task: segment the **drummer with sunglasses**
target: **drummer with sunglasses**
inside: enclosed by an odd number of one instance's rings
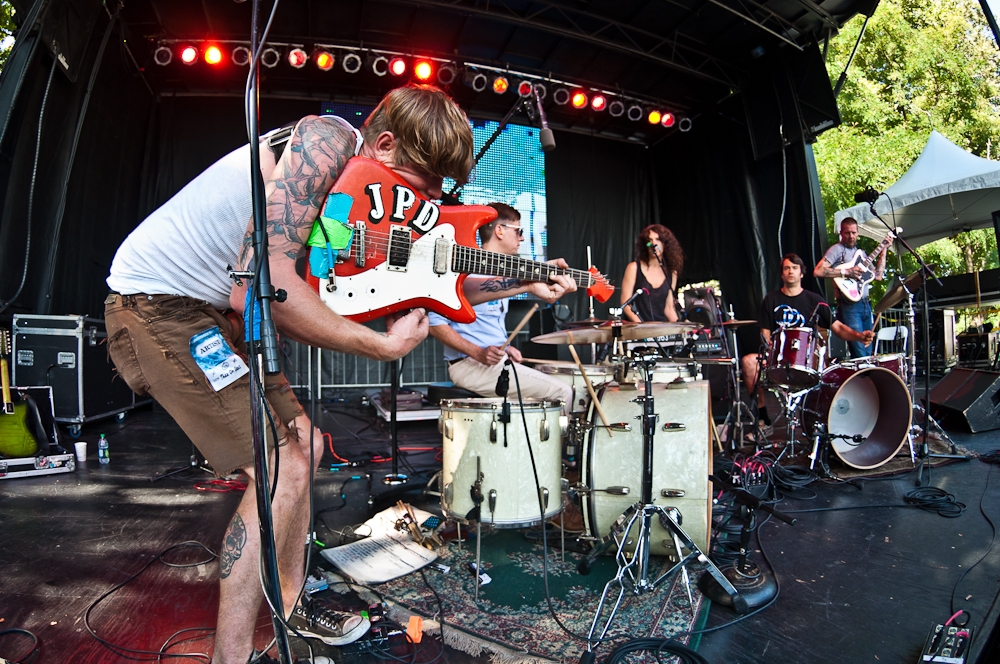
[[[870,330],[859,332],[832,318],[830,308],[819,294],[803,289],[801,282],[805,269],[804,261],[797,254],[789,253],[782,258],[781,271],[782,287],[767,294],[761,304],[758,318],[761,334],[763,352],[744,355],[741,360],[745,386],[749,394],[753,394],[757,384],[759,367],[766,366],[766,349],[770,347],[772,333],[780,328],[812,327],[825,337],[827,328],[843,340],[870,344],[874,335]],[[766,424],[770,423],[763,405],[763,393],[757,393],[758,413]]]

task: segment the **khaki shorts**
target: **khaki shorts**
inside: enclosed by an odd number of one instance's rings
[[[203,300],[175,295],[123,295],[112,293],[105,301],[108,352],[119,374],[136,393],[153,397],[167,410],[202,453],[220,477],[253,464],[252,432],[250,402],[250,375],[245,375],[218,391],[214,390],[207,377],[191,355],[190,340],[196,334],[217,326],[232,350],[247,361],[242,319],[238,314],[219,312]],[[265,377],[265,396],[276,419],[279,441],[287,441],[290,434],[286,425],[304,412],[285,377],[278,374]]]

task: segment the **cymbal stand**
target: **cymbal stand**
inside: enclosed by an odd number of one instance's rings
[[[591,643],[605,637],[617,613],[627,587],[636,595],[652,592],[667,578],[681,570],[685,572],[688,563],[696,559],[706,566],[706,572],[715,579],[729,598],[737,613],[746,613],[749,608],[734,586],[719,569],[697,546],[677,522],[677,511],[653,504],[653,441],[658,417],[654,411],[654,403],[652,377],[658,357],[649,353],[636,360],[643,374],[645,386],[645,395],[632,400],[643,404],[643,445],[642,486],[641,500],[631,506],[614,522],[603,546],[599,545],[579,564],[580,573],[587,573],[593,560],[612,545],[617,544],[615,556],[618,567],[617,573],[604,587],[588,636],[588,650]],[[690,552],[656,579],[650,580],[650,539],[653,515],[658,517],[660,524],[670,532],[675,541]],[[599,622],[614,586],[618,588],[617,596],[597,639],[593,636],[598,630]],[[634,540],[635,548],[631,555],[624,548]],[[633,527],[638,524],[638,532],[634,538],[630,537]]]
[[[735,359],[734,368],[730,370],[729,374],[733,387],[733,400],[729,411],[723,424],[724,430],[728,429],[728,439],[732,450],[736,451],[743,441],[744,437],[744,414],[748,415],[753,425],[755,440],[757,439],[757,425],[756,420],[749,406],[740,398],[740,387],[742,383],[742,377],[741,356],[738,349],[738,335],[736,330],[732,330],[732,345],[730,353],[728,331],[723,327],[722,335],[725,340],[727,354]],[[731,321],[736,318],[731,303],[728,314]],[[754,395],[750,395],[751,400]]]

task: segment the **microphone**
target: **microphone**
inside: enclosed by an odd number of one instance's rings
[[[495,392],[498,397],[506,397],[509,390],[509,373],[507,367],[511,361],[509,359],[505,361],[505,365],[499,375],[495,389]]]
[[[859,192],[854,195],[854,199],[856,203],[866,203],[870,205],[874,204],[877,199],[881,196],[881,193],[876,190],[872,187],[868,186],[861,192]]]
[[[644,288],[640,288],[635,291],[635,293],[623,303],[621,308],[623,309],[628,306],[641,295],[648,295],[648,289]]]
[[[543,108],[537,86],[532,86],[532,91],[539,117],[540,125],[539,137],[542,151],[547,152],[554,150],[556,147],[555,139],[552,131],[548,126],[547,119]]]

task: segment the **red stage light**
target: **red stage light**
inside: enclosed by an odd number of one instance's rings
[[[389,63],[389,70],[392,74],[396,76],[400,76],[404,74],[406,70],[406,62],[402,58],[396,57],[391,59]]]
[[[659,124],[663,115],[656,109],[649,111],[647,118],[650,124]]]
[[[205,62],[211,65],[216,65],[222,62],[223,57],[221,49],[215,45],[210,45],[204,49],[204,56]]]
[[[193,46],[183,46],[180,52],[180,58],[183,63],[189,65],[194,63],[198,57],[198,50]]]
[[[506,92],[509,88],[509,83],[505,76],[497,76],[494,80],[492,86],[494,92],[498,94],[502,94]]]
[[[604,111],[607,105],[607,100],[605,96],[601,94],[595,94],[591,100],[591,106],[594,111]]]
[[[328,71],[333,67],[335,60],[334,56],[330,53],[326,51],[321,51],[315,55],[314,60],[317,68],[323,71]]]
[[[519,83],[517,90],[520,97],[527,97],[532,95],[533,91],[532,84],[528,81],[523,81]]]
[[[661,123],[663,126],[668,128],[673,126],[675,122],[675,118],[674,114],[669,112],[662,113]]]
[[[588,101],[587,95],[581,91],[577,91],[572,94],[571,99],[571,104],[574,108],[581,109],[587,105]]]
[[[414,67],[414,74],[417,79],[421,81],[426,81],[430,80],[434,73],[432,63],[427,60],[418,60]]]
[[[303,67],[308,61],[308,55],[302,48],[293,48],[288,53],[287,57],[289,65],[298,69]]]

